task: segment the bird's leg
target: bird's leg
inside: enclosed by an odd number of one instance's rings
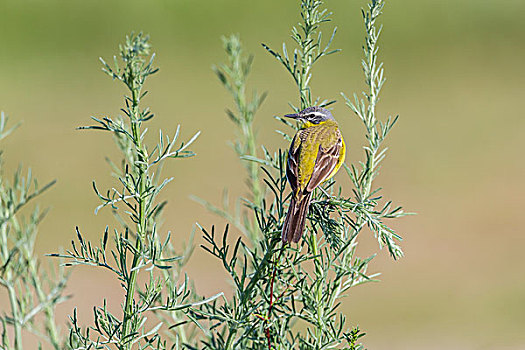
[[[336,206],[337,197],[336,199],[336,197],[329,194],[325,189],[320,186],[318,186],[317,189],[318,189],[326,196],[326,200],[324,203],[328,205],[329,207],[333,207]],[[320,201],[315,201],[318,202],[323,202],[323,200],[318,200]]]
[[[327,193],[325,189],[320,186],[318,186],[318,188],[328,199],[332,199],[333,198],[328,192]]]
[[[320,190],[324,195],[325,196],[327,201],[330,202],[330,200],[334,198],[325,190],[320,186],[319,186],[313,191],[318,190]],[[324,200],[322,199],[317,200],[313,199],[311,203],[313,204],[314,203],[324,202]],[[315,199],[315,196],[314,197]]]

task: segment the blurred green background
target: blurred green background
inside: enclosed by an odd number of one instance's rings
[[[390,135],[388,156],[377,183],[384,187],[384,195],[419,215],[394,222],[404,238],[405,258],[394,263],[383,250],[373,262],[372,271],[382,271],[381,282],[354,289],[343,307],[350,320],[368,333],[364,340],[369,349],[525,349],[525,283],[523,251],[524,238],[522,205],[525,193],[523,152],[525,148],[525,2],[521,0],[387,1],[380,55],[385,64],[387,80],[379,107],[380,116],[400,114],[400,121]],[[223,110],[232,102],[211,71],[212,64],[224,61],[220,35],[239,32],[247,50],[256,55],[250,86],[270,94],[256,120],[260,140],[273,149],[287,145],[274,131],[280,125],[271,117],[291,111],[286,102],[298,100],[289,75],[260,45],[262,41],[278,49],[298,20],[298,1],[250,0],[197,1],[183,0],[160,1],[0,0],[0,107],[14,122],[23,121],[22,127],[2,144],[6,159],[4,173],[11,174],[19,162],[31,166],[42,183],[55,178],[59,182],[41,201],[53,209],[41,227],[37,250],[41,254],[55,251],[73,238],[75,224],[90,238],[97,241],[111,217],[106,213],[92,214],[98,202],[90,186],[94,178],[102,189],[112,183],[104,157],[117,155],[111,138],[101,133],[75,131],[76,126],[89,124],[89,116],[118,115],[124,90],[100,72],[99,56],[111,58],[127,33],[133,30],[150,33],[160,72],[149,80],[147,103],[157,115],[149,130],[154,134],[160,126],[167,132],[181,123],[186,138],[199,129],[203,133],[193,148],[199,156],[190,160],[172,162],[164,171],[175,178],[164,195],[170,200],[165,216],[164,230],[171,230],[177,243],[186,240],[196,220],[205,226],[222,222],[187,197],[193,194],[218,204],[224,187],[234,195],[243,194],[243,170],[227,142],[235,136]],[[364,88],[360,62],[363,31],[360,9],[366,1],[334,0],[326,2],[335,15],[327,28],[339,27],[333,45],[344,51],[319,62],[312,81],[314,95],[339,99],[334,110],[350,146],[347,156],[350,161],[362,160],[362,126],[341,100],[340,91],[350,94]],[[104,295],[121,296],[120,286],[107,273],[78,267],[74,271],[68,288],[74,298],[60,307],[59,314],[64,320],[76,304],[82,320],[90,321],[92,305],[100,305]],[[197,249],[188,269],[200,292],[208,295],[228,288],[220,265]],[[372,237],[362,235],[361,256],[368,255],[377,249]],[[348,188],[348,179],[341,173],[338,178]]]

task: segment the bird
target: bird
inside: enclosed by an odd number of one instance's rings
[[[337,122],[330,111],[322,107],[314,106],[305,109],[297,113],[284,115],[284,117],[294,119],[299,122],[300,127],[292,140],[287,157],[286,176],[292,191],[291,200],[288,211],[283,224],[282,233],[282,239],[284,243],[292,242],[297,243],[303,235],[310,202],[313,190],[334,176],[343,164],[345,157],[345,143]]]

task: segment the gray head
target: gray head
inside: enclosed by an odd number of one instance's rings
[[[325,121],[330,120],[335,120],[330,111],[324,108],[315,106],[313,107],[309,107],[295,114],[288,114],[284,117],[295,119],[302,122],[308,122],[314,124],[318,124]]]

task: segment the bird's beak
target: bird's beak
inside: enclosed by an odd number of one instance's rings
[[[298,119],[300,117],[299,114],[295,113],[296,114],[287,114],[283,116],[287,118]]]

